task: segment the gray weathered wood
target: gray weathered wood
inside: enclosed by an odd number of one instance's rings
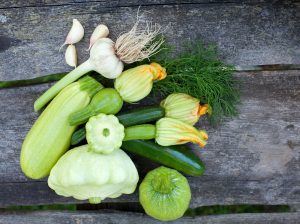
[[[81,62],[88,57],[88,53],[84,50],[87,46],[89,36],[99,22],[109,24],[114,39],[119,32],[129,30],[134,21],[138,6],[142,5],[141,10],[151,12],[143,16],[143,20],[153,20],[169,27],[165,34],[172,44],[179,44],[188,39],[202,38],[207,42],[212,41],[218,44],[223,58],[228,62],[240,65],[283,63],[300,63],[300,32],[299,3],[290,1],[283,3],[273,4],[268,1],[247,1],[224,4],[217,0],[184,1],[79,1],[21,1],[14,0],[0,2],[0,80],[30,78],[45,74],[69,70],[63,61],[63,53],[57,52],[70,26],[72,18],[78,18],[84,25],[87,31],[84,40],[78,44],[79,58]],[[217,204],[296,204],[300,202],[300,167],[299,163],[300,143],[300,89],[300,70],[295,71],[249,72],[237,73],[237,77],[241,80],[243,87],[241,114],[237,119],[229,120],[215,129],[203,125],[209,132],[209,144],[205,149],[198,152],[207,166],[207,171],[203,177],[189,178],[193,194],[192,207]],[[50,84],[38,86],[5,90],[0,90],[0,206],[60,203],[79,203],[72,199],[57,196],[47,186],[46,180],[34,181],[26,179],[18,166],[21,143],[37,116],[32,109],[33,102]],[[141,175],[156,165],[139,157],[133,157]],[[137,193],[109,201],[125,202],[138,201]]]
[[[88,224],[107,224],[105,223],[114,224],[123,224],[127,223],[136,224],[145,223],[154,224],[163,223],[143,214],[135,213],[113,212],[106,212],[102,211],[96,212],[84,212],[80,211],[74,212],[64,212],[46,211],[44,212],[10,212],[0,213],[0,223],[11,224],[19,223],[20,224],[25,224],[29,223],[33,224],[42,223],[48,224],[52,223],[61,224],[81,223]],[[167,222],[177,224],[181,223],[202,224],[238,224],[242,223],[253,224],[298,224],[300,219],[300,212],[290,213],[282,213],[240,214],[219,215],[191,217],[184,217],[175,221]]]
[[[293,71],[243,72],[235,74],[242,84],[242,100],[239,117],[225,122],[221,126],[214,128],[200,124],[203,128],[208,130],[209,136],[209,142],[206,148],[201,150],[194,148],[206,164],[207,170],[203,177],[188,177],[193,195],[190,207],[196,207],[204,205],[225,204],[297,204],[300,200],[300,167],[299,163],[300,143],[300,92],[299,88],[300,82],[300,71]],[[37,96],[51,85],[49,84],[39,86],[10,89],[0,92],[0,122],[1,126],[0,139],[0,206],[28,204],[74,203],[76,200],[56,196],[47,186],[46,180],[38,181],[27,180],[19,168],[19,155],[22,141],[36,118],[37,114],[33,112],[32,105]],[[142,177],[148,169],[154,168],[155,164],[141,158],[133,157]],[[138,202],[137,192],[133,195],[128,195],[108,201],[121,202]]]
[[[86,34],[84,40],[76,45],[79,52],[79,61],[82,62],[89,57],[85,50],[88,45],[88,39],[95,26],[100,23],[106,23],[111,30],[113,39],[121,32],[129,30],[135,20],[138,6],[142,5],[141,12],[146,12],[141,21],[150,20],[161,23],[164,27],[169,26],[165,34],[172,44],[179,44],[184,42],[188,39],[194,40],[200,38],[207,42],[216,42],[220,49],[221,55],[227,62],[239,65],[286,63],[300,64],[300,34],[299,3],[286,1],[285,4],[274,4],[269,1],[245,1],[253,4],[237,3],[229,4],[217,3],[223,1],[153,1],[82,1],[78,2],[74,1],[1,1],[0,8],[0,80],[32,78],[41,75],[66,71],[71,69],[64,62],[63,52],[58,53],[58,48],[62,44],[71,24],[72,18],[78,18],[85,27]]]
[[[245,4],[250,3],[248,4],[259,3],[268,3],[271,1],[265,0],[218,0],[166,0],[125,0],[117,1],[113,0],[109,1],[93,0],[83,0],[79,1],[73,0],[30,0],[25,1],[19,0],[11,0],[0,3],[2,9],[16,8],[35,7],[56,6],[79,5],[89,3],[96,3],[102,7],[114,7],[143,6],[164,5],[187,4],[212,4],[241,3]],[[282,4],[282,1],[278,0],[273,0],[271,4]],[[300,0],[286,0],[285,3],[286,4],[299,1]]]

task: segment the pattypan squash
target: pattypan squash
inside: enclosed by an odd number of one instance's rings
[[[96,153],[89,149],[89,145],[82,145],[84,146],[77,147],[69,151],[62,156],[51,171],[48,182],[49,187],[55,191],[59,195],[67,197],[73,197],[79,200],[88,200],[92,203],[99,203],[106,198],[116,198],[123,194],[130,194],[135,191],[139,178],[137,170],[134,164],[128,155],[120,149],[115,150],[109,154],[104,154]]]
[[[113,115],[108,115],[101,113],[99,115],[91,117],[86,124],[86,137],[88,144],[93,151],[99,153],[108,154],[115,150],[120,148],[122,144],[122,141],[124,137],[124,125],[120,124],[118,118]]]

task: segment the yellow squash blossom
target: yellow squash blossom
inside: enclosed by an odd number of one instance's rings
[[[119,93],[124,101],[131,103],[139,101],[145,97],[151,92],[154,80],[163,80],[166,76],[166,69],[160,65],[156,63],[152,63],[149,65],[142,65],[125,71],[116,79],[114,84],[115,88]]]
[[[183,93],[174,93],[169,95],[166,99],[162,101],[160,105],[165,109],[165,117],[167,117],[177,119],[191,125],[194,125],[198,121],[200,117],[208,112],[208,106],[207,104],[201,105],[199,100],[187,94]]]
[[[190,142],[196,144],[197,144],[202,148],[207,144],[208,136],[205,130],[199,130],[194,127],[193,126],[178,120],[170,118],[163,118],[156,122],[156,137],[155,139],[158,144],[164,146],[176,145],[183,144]]]

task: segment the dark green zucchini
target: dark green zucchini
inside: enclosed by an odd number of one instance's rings
[[[205,170],[205,167],[203,163],[200,158],[185,146],[184,145],[178,146],[172,146],[164,147],[166,146],[161,146],[152,141],[136,140],[129,141],[124,141],[121,148],[125,150],[133,153],[147,158],[153,161],[175,169],[184,173],[188,175],[195,176],[199,176],[203,174]]]
[[[82,127],[80,128],[74,132],[71,138],[71,145],[76,145],[78,144],[85,139],[86,135],[86,131],[85,127]]]
[[[118,115],[117,116],[120,122],[121,123],[126,127],[127,127],[139,124],[145,124],[149,122],[155,121],[163,117],[164,117],[165,113],[163,108],[159,106],[152,106],[154,107],[149,107],[145,108],[137,109],[122,113]]]
[[[155,121],[163,117],[164,117],[165,113],[163,108],[159,106],[154,106],[150,107],[138,109],[137,109],[126,112],[124,112],[118,115],[117,116],[120,122],[120,123],[124,125],[124,127],[127,127],[139,124],[144,124],[150,122]],[[71,141],[71,145],[76,145],[85,139],[85,127],[82,127],[73,133]]]

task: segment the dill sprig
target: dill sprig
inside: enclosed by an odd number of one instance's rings
[[[208,103],[212,109],[212,113],[209,117],[211,124],[218,124],[226,117],[232,117],[238,114],[237,104],[239,103],[239,93],[237,80],[233,78],[234,67],[223,63],[218,57],[216,46],[212,45],[205,46],[202,42],[195,42],[187,45],[181,53],[174,57],[169,57],[172,52],[168,52],[156,59],[163,66],[167,69],[167,77],[163,80],[156,82],[153,86],[153,92],[156,93],[158,92],[164,96],[176,92],[188,94],[199,99],[201,103]]]

